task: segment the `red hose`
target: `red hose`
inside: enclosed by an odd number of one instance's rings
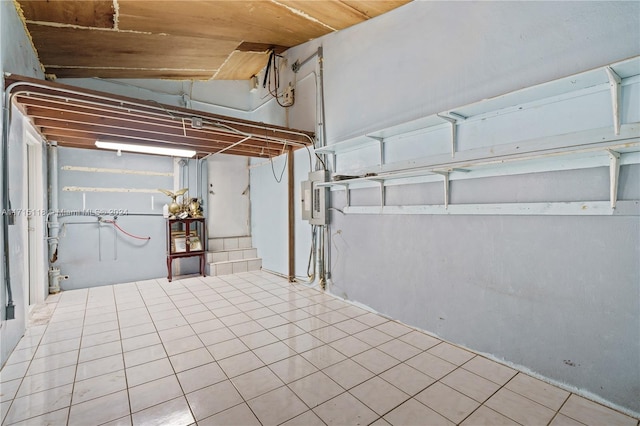
[[[104,222],[113,224],[113,226],[126,235],[133,238],[143,240],[149,240],[152,238],[150,237],[142,237],[134,235],[122,229],[115,221],[111,220],[104,220]]]

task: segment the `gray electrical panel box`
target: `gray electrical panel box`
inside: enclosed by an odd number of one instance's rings
[[[329,189],[326,187],[320,187],[316,185],[320,183],[328,182],[331,174],[327,171],[316,171],[309,173],[309,180],[301,182],[301,189],[302,219],[308,221],[313,225],[327,225],[327,216]]]

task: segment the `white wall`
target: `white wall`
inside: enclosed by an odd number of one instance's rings
[[[329,143],[376,129],[577,73],[636,55],[639,49],[638,2],[427,2],[417,1],[385,15],[322,40],[325,52],[327,118]],[[291,51],[291,57],[303,56],[308,48],[303,47]]]
[[[2,266],[2,287],[0,291],[0,366],[4,363],[24,332],[27,315],[26,308],[28,293],[28,284],[25,278],[22,259],[25,255],[26,243],[23,238],[22,228],[26,219],[23,215],[18,215],[15,225],[10,226],[9,234],[1,237],[9,239],[9,247],[10,273],[16,316],[15,320],[5,321],[6,316],[5,309],[7,298],[4,282],[5,275],[4,262]],[[43,78],[43,74],[34,51],[15,9],[14,2],[0,1],[0,64],[2,71],[39,78]],[[22,118],[16,113],[12,128],[11,141],[2,141],[9,144],[9,160],[10,168],[9,172],[10,196],[13,209],[26,208],[26,200],[22,199],[24,192],[23,171],[26,166],[26,159],[24,155],[24,142],[22,132]],[[2,104],[2,110],[6,109],[3,91]],[[1,82],[4,89],[4,75]],[[7,209],[7,205],[2,208]]]
[[[257,247],[259,256],[263,258],[263,268],[288,276],[288,183],[286,155],[281,155],[273,160],[273,165],[269,160],[253,159],[250,171],[251,195],[251,231],[254,246]],[[307,268],[311,242],[311,228],[307,221],[302,221],[300,203],[300,182],[306,180],[310,170],[309,161],[309,151],[303,148],[294,152],[294,192],[295,214],[295,275],[303,280],[307,280]]]
[[[154,156],[123,152],[119,157],[114,151],[92,150],[58,147],[58,209],[69,212],[84,211],[102,215],[105,220],[112,220],[115,215],[119,227],[131,234],[141,237],[150,237],[150,240],[141,240],[128,236],[109,223],[99,223],[96,216],[80,216],[70,215],[59,218],[60,228],[58,250],[58,259],[54,266],[59,267],[62,275],[69,275],[69,279],[60,283],[63,290],[67,290],[148,279],[165,277],[167,273],[166,262],[166,236],[165,221],[162,215],[162,206],[170,201],[169,197],[155,191],[159,188],[174,189],[174,164],[170,157]],[[81,168],[117,170],[120,172],[100,172]],[[88,188],[81,192],[73,188]]]
[[[635,413],[639,413],[640,347],[638,338],[640,278],[640,227],[637,216],[620,217],[488,216],[343,216],[332,211],[331,244],[334,292],[465,346],[515,364],[579,392]],[[389,126],[616,62],[640,54],[640,3],[632,2],[415,2],[367,22],[287,51],[288,63],[308,57],[321,43],[324,53],[327,140],[329,144]],[[578,193],[588,199],[607,200],[608,170],[598,168],[587,170],[473,180],[452,184],[452,202],[485,202],[541,200],[574,200]],[[537,125],[485,126],[483,136],[497,137],[492,143],[520,140],[535,136],[546,137],[565,127],[583,128],[610,123],[610,116],[600,114],[610,104],[581,104],[563,106],[561,121],[553,116]],[[638,199],[638,166],[624,166],[621,171],[620,198]],[[389,196],[409,204],[429,198],[434,192],[428,187],[409,186],[392,190]],[[296,105],[287,113],[291,127],[302,127],[317,113],[313,105]],[[254,217],[283,215],[266,199],[254,202]],[[353,204],[376,204],[377,190],[352,191]],[[352,153],[347,168],[370,164],[371,153]],[[286,234],[274,231],[270,249],[281,251]],[[299,81],[319,67],[311,60],[296,77]],[[273,186],[257,178],[251,190],[258,193]],[[333,206],[344,206],[344,192],[333,192]],[[425,149],[418,141],[409,141],[403,152]],[[627,121],[638,114],[631,103],[625,103]],[[295,78],[290,72],[280,78],[285,84]],[[306,256],[306,247],[297,247],[296,257]],[[315,90],[296,87],[296,96]]]

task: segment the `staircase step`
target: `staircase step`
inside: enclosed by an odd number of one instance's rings
[[[210,263],[224,262],[228,261],[239,260],[254,258],[258,257],[256,248],[243,248],[241,249],[237,249],[221,251],[215,251],[207,253],[207,262]]]
[[[251,236],[239,236],[237,237],[211,238],[208,239],[208,250],[212,252],[248,248],[252,248],[252,241]]]
[[[243,272],[260,270],[262,266],[262,258],[247,258],[249,259],[229,260],[231,261],[213,262],[207,263],[206,272],[208,276],[226,275]]]

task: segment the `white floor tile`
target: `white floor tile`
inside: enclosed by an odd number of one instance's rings
[[[124,369],[124,364],[122,355],[114,355],[112,356],[103,358],[78,364],[76,374],[76,381],[84,380],[101,375],[118,371]]]
[[[216,362],[212,362],[200,366],[177,373],[177,376],[183,389],[184,393],[189,393],[212,385],[228,379],[223,371]]]
[[[290,283],[285,279],[258,270],[219,277],[189,277],[168,282],[165,278],[72,291],[50,297],[37,325],[29,328],[0,373],[0,422],[28,425],[43,424],[101,424],[113,426],[148,425],[259,425],[371,424],[377,426],[416,424],[497,424],[536,423],[557,425],[602,424],[638,426],[638,420],[577,396],[407,326],[306,287]]]
[[[160,359],[132,367],[126,368],[126,374],[128,386],[131,387],[135,386],[164,377],[175,374],[173,368],[168,358],[162,358]]]
[[[374,421],[379,416],[352,395],[347,392],[345,392],[313,409],[314,413],[324,421],[327,425],[343,425],[368,424]]]
[[[100,397],[113,393],[127,389],[127,383],[125,377],[125,372],[122,370],[117,372],[95,377],[86,380],[75,382],[73,391],[72,404],[76,404]]]
[[[71,401],[72,385],[70,384],[17,398],[13,401],[5,419],[5,423],[10,424],[55,411],[64,407],[68,407]]]
[[[279,387],[284,386],[284,384],[268,367],[262,367],[247,373],[231,378],[231,380],[235,387],[245,400],[249,400]]]
[[[164,347],[160,344],[158,344],[138,349],[124,353],[124,361],[127,368],[142,364],[162,358],[167,357]]]
[[[230,408],[243,402],[242,398],[233,385],[229,380],[227,380],[185,395],[197,421],[201,420]]]
[[[27,376],[23,379],[16,396],[20,397],[73,383],[76,373],[76,365],[72,365],[63,368],[46,371],[42,373]],[[4,382],[1,386],[3,395],[7,387]],[[14,383],[15,381],[8,383]]]
[[[206,348],[202,348],[191,351],[180,353],[169,358],[176,373],[200,366],[214,361],[214,359]]]
[[[308,410],[307,406],[287,387],[281,387],[251,400],[248,403],[254,413],[263,425],[278,425]]]
[[[308,407],[313,408],[346,391],[325,374],[321,372],[317,372],[289,384],[288,387],[296,393],[297,395]]]
[[[154,426],[162,426],[166,425],[179,426],[187,426],[193,424],[195,420],[192,415],[186,400],[183,396],[152,407],[147,409],[133,414],[132,417],[133,425]]]
[[[155,405],[163,403],[183,395],[180,385],[175,375],[171,375],[160,379],[129,388],[129,396],[132,414]]]

